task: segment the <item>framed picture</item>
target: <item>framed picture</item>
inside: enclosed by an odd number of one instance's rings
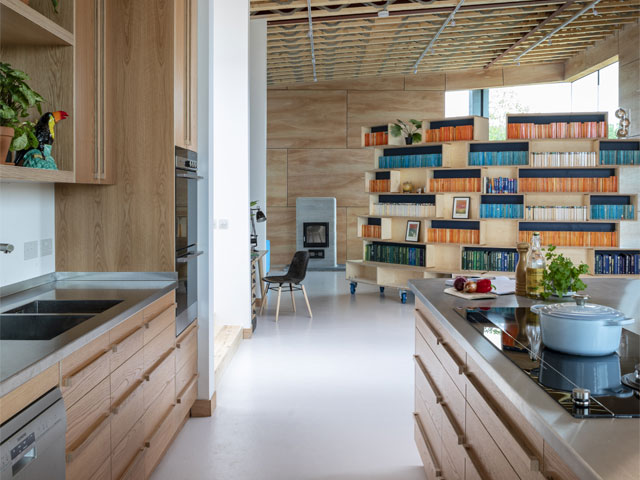
[[[469,219],[470,197],[453,197],[452,219]]]
[[[407,228],[405,237],[405,241],[410,242],[418,242],[419,237],[420,225],[421,221],[415,221],[409,220],[407,223]]]

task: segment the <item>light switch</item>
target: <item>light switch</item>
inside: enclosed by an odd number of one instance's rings
[[[53,251],[53,240],[50,238],[46,239],[42,239],[40,242],[40,254],[42,257],[52,255]]]
[[[24,243],[24,260],[30,260],[36,258],[38,255],[38,241],[30,241]]]
[[[219,222],[219,228],[222,229],[228,229],[228,219],[220,219]]]

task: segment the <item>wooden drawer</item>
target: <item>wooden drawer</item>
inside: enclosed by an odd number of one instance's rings
[[[442,445],[443,469],[445,472],[445,478],[449,478],[445,471],[451,470],[445,467],[445,455],[447,461],[456,473],[456,477],[464,476],[465,454],[463,445],[465,441],[464,430],[460,428],[449,409],[447,404],[441,404],[442,412],[442,422],[441,433]]]
[[[434,480],[443,478],[439,462],[435,459],[435,455],[431,446],[428,442],[426,434],[419,415],[418,414],[414,414],[415,423],[414,434],[416,445],[424,466],[427,480]]]
[[[111,373],[119,367],[129,358],[142,348],[143,344],[143,332],[144,328],[143,323],[143,312],[140,311],[117,326],[109,332],[111,347],[112,345],[111,366]]]
[[[435,418],[430,415],[418,392],[415,393],[415,404],[416,412],[420,421],[421,426],[425,435],[425,441],[429,444],[430,450],[434,460],[437,465],[441,465],[442,442],[440,434],[442,417],[440,416]]]
[[[427,410],[436,424],[439,434],[440,430],[441,414],[442,410],[438,404],[443,400],[429,373],[424,366],[419,356],[415,356],[416,365],[415,370],[415,383],[417,396],[421,398]]]
[[[103,418],[109,414],[110,410],[110,388],[109,379],[107,377],[77,402],[67,409],[67,419],[66,442],[67,448],[72,447],[80,438],[84,436]]]
[[[443,450],[442,457],[442,472],[445,480],[464,480],[464,463],[460,466],[456,467],[454,461],[445,450]]]
[[[579,477],[575,475],[571,469],[567,466],[554,449],[549,446],[545,441],[543,446],[544,452],[543,458],[544,460],[544,475],[539,478],[546,478],[552,480],[579,480]]]
[[[185,387],[185,388],[179,392],[176,399],[177,409],[177,416],[180,423],[189,415],[191,407],[192,407],[197,397],[197,386],[198,376],[197,374],[192,377],[190,382]]]
[[[5,422],[38,398],[59,384],[60,378],[59,369],[59,365],[56,363],[39,374],[24,383],[4,396],[0,398],[0,424]]]
[[[127,434],[113,450],[111,458],[111,464],[112,480],[119,480],[144,446],[144,426],[142,420],[134,424]]]
[[[176,341],[176,371],[181,370],[183,366],[193,358],[197,356],[197,339],[198,325],[192,325],[189,330],[183,333]]]
[[[111,432],[111,447],[113,451],[117,446],[129,432],[132,427],[141,418],[144,413],[144,405],[143,392],[144,382],[139,379],[126,394],[113,404],[112,409]]]
[[[143,392],[144,402],[144,410],[148,409],[154,401],[161,393],[170,382],[173,382],[174,388],[174,400],[175,398],[175,352],[171,350],[149,371],[144,375],[145,383]]]
[[[66,480],[84,480],[92,478],[97,471],[102,468],[104,462],[109,460],[111,451],[110,446],[110,415],[105,415],[84,434],[75,444],[68,448],[66,454]]]
[[[448,374],[444,373],[441,377],[442,381],[440,385],[440,392],[441,392],[444,404],[446,404],[450,422],[455,430],[464,434],[465,416],[465,398],[457,388]]]
[[[144,361],[144,370],[146,372],[153,368],[156,363],[170,350],[175,347],[175,331],[173,326],[169,326],[159,334],[150,342],[143,347]]]
[[[145,458],[146,448],[140,448],[133,459],[118,480],[140,480],[145,478],[144,462]]]
[[[115,371],[110,375],[111,389],[111,400],[112,406],[117,404],[132,391],[133,387],[143,380],[144,370],[143,353],[141,349],[131,357]]]
[[[151,437],[145,442],[146,450],[144,461],[145,465],[145,477],[149,477],[165,451],[169,445],[176,431],[176,427],[175,406],[172,406],[163,419]]]
[[[91,480],[111,480],[111,462],[109,457],[98,469],[91,478]]]
[[[468,449],[465,449],[465,480],[488,480],[487,478],[481,475],[479,471],[476,467],[476,463],[469,454],[470,453]]]
[[[466,408],[466,427],[465,438],[468,445],[469,454],[474,460],[476,468],[483,478],[495,480],[511,480],[519,478],[501,451],[495,443],[476,415],[471,407],[467,403]]]
[[[190,382],[194,375],[197,375],[197,359],[196,355],[192,355],[190,359],[188,359],[187,363],[182,366],[176,374],[176,392],[182,392],[186,385]],[[177,365],[175,369],[178,369]]]
[[[61,365],[61,374],[62,378],[61,387],[66,408],[68,408],[79,400],[110,374],[110,362],[111,350],[109,340],[109,334],[105,333],[99,337],[62,360]]]
[[[176,307],[175,300],[175,293],[173,291],[144,309],[144,343],[145,345],[167,328],[168,326],[172,325],[174,329],[174,338],[175,336],[175,311]]]
[[[151,404],[144,414],[143,419],[145,431],[145,440],[149,440],[172,408],[175,404],[176,397],[175,392],[175,382],[173,378],[171,380],[160,394]]]

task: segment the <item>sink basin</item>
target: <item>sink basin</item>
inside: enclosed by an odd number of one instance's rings
[[[0,340],[49,340],[93,317],[95,315],[57,315],[35,314],[0,314]]]
[[[97,314],[105,311],[122,302],[122,300],[36,300],[3,313],[30,314]]]

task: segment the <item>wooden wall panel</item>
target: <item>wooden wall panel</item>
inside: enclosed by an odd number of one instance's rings
[[[398,91],[390,92],[348,91],[348,148],[361,148],[361,127],[367,125],[385,124],[398,118],[403,119],[415,118],[419,120],[426,118],[436,118],[444,116],[444,91]]]
[[[405,90],[445,90],[446,84],[446,77],[445,73],[433,73],[429,74],[425,74],[407,75],[405,78]]]
[[[315,197],[319,196],[336,197],[338,206],[356,206],[368,204],[368,197],[364,190],[364,172],[373,168],[373,151],[362,149],[289,149],[287,167],[288,173],[288,206],[295,207],[297,197]]]
[[[405,76],[385,76],[383,77],[367,77],[343,80],[337,80],[302,84],[289,86],[288,89],[293,90],[363,90],[376,91],[395,90],[397,91],[405,89]]]
[[[315,91],[269,90],[267,104],[267,148],[344,148],[346,144],[346,91],[341,90],[321,91]]]
[[[362,239],[358,238],[357,225],[357,216],[362,215],[367,215],[369,211],[368,207],[351,207],[347,209],[347,237],[346,241],[347,245],[347,260],[357,260],[362,259],[363,247]]]
[[[565,79],[568,81],[573,81],[587,74],[597,70],[615,61],[618,55],[619,41],[619,34],[617,30],[610,36],[596,43],[592,46],[582,51],[565,62]]]
[[[503,86],[512,86],[533,84],[544,83],[559,82],[564,80],[564,63],[551,63],[551,64],[531,66],[513,66],[503,68]]]
[[[344,207],[337,207],[336,224],[337,260],[337,264],[345,264],[347,257],[347,240],[348,208]]]
[[[287,149],[282,150],[268,149],[267,152],[267,206],[287,206]]]
[[[270,207],[268,211],[267,232],[267,237],[271,243],[271,264],[276,266],[288,264],[296,250],[296,233],[295,229],[296,215],[296,211],[295,207]]]
[[[446,73],[446,91],[456,90],[477,89],[492,87],[498,87],[504,85],[502,68],[490,68],[486,69],[479,69],[463,70]]]

